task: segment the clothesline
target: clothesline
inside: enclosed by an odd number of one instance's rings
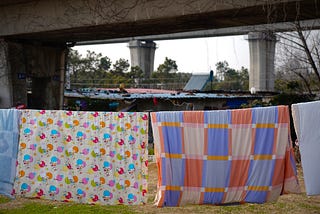
[[[6,165],[7,171],[2,176],[11,175],[11,189],[14,184],[14,195],[84,203],[117,204],[145,204],[147,189],[147,165],[148,125],[152,125],[156,161],[159,168],[159,182],[156,201],[158,206],[177,206],[189,203],[201,204],[206,203],[216,204],[238,202],[249,202],[260,203],[277,200],[280,194],[299,191],[294,160],[290,138],[290,124],[288,107],[280,106],[249,109],[205,111],[152,112],[152,122],[148,124],[148,113],[138,112],[93,112],[30,110],[12,110],[16,116],[5,117],[10,110],[3,110],[0,116],[0,123],[8,120],[17,121],[16,134],[8,134],[4,125],[0,126],[0,137],[10,139],[11,144],[18,148],[12,154],[3,156],[4,160],[0,164],[10,161],[15,164],[16,157],[19,165]],[[3,185],[0,174],[0,191],[5,188],[4,194],[11,195],[10,187]],[[17,177],[13,183],[12,177]],[[14,133],[14,128],[9,132]]]

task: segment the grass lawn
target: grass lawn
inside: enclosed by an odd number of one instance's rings
[[[182,207],[170,207],[158,208],[153,205],[153,202],[156,190],[157,176],[156,164],[151,163],[149,166],[149,185],[148,202],[146,205],[136,206],[123,206],[125,205],[107,206],[93,205],[69,203],[59,202],[46,200],[19,198],[12,200],[0,196],[0,213],[4,213],[8,214],[13,213],[20,213],[24,214],[31,213],[109,213],[177,213],[175,214],[184,213],[260,213],[288,213],[299,214],[320,213],[320,196],[316,196],[308,197],[305,192],[304,184],[301,167],[298,165],[299,180],[302,192],[301,194],[291,194],[280,196],[279,200],[275,203],[255,204],[247,204],[228,206],[200,205],[190,205]]]

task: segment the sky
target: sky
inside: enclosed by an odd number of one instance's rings
[[[249,47],[248,42],[243,35],[241,36],[215,37],[188,39],[154,41],[157,45],[155,56],[154,70],[156,70],[160,64],[164,63],[165,57],[175,60],[178,67],[178,72],[193,73],[193,74],[202,73],[206,73],[211,70],[215,70],[215,64],[220,61],[226,61],[229,63],[229,67],[236,69],[240,69],[242,66],[249,69]],[[98,45],[76,46],[72,49],[78,50],[80,54],[85,57],[87,50],[94,51],[110,58],[113,64],[120,58],[128,59],[130,63],[130,52],[127,43],[117,43],[113,44],[104,44]]]

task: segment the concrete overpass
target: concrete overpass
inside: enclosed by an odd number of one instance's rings
[[[277,23],[281,24],[296,21],[303,21],[310,24],[313,29],[319,27],[311,24],[319,19],[319,1],[301,0],[241,0],[237,1],[229,0],[224,1],[216,0],[152,0],[148,1],[142,0],[81,0],[1,0],[0,5],[0,92],[0,107],[4,108],[9,107],[19,102],[27,103],[26,80],[27,75],[32,78],[32,107],[49,109],[62,108],[63,102],[63,93],[65,66],[65,54],[68,46],[87,41],[107,40],[129,38],[142,38],[147,36],[155,38],[160,35],[171,35],[184,34],[190,32],[197,32],[222,31],[221,35],[227,35],[226,32],[231,29],[266,25],[271,27]],[[259,49],[263,46],[272,48],[270,37],[262,43],[258,33],[253,36],[252,48]],[[254,60],[262,60],[266,52]],[[229,34],[238,34],[238,33],[231,30]],[[266,38],[263,33],[262,37]]]

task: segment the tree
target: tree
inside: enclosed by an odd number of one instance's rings
[[[167,86],[168,89],[177,89],[183,88],[188,79],[190,78],[191,74],[177,73],[177,69],[178,67],[175,61],[166,57],[164,63],[159,66],[157,71],[153,73],[153,80],[148,79],[144,79],[144,73],[140,67],[136,66],[130,68],[128,60],[121,58],[113,64],[107,56],[102,57],[102,55],[94,52],[88,51],[86,56],[82,57],[78,52],[71,49],[68,58],[68,69],[70,70],[72,87],[118,87],[122,83],[129,87],[133,84],[135,88],[140,84],[160,83]]]
[[[239,75],[240,78],[239,79],[241,87],[242,90],[246,90],[249,89],[249,72],[247,68],[244,68],[242,65]]]
[[[302,94],[307,91],[311,96],[312,93],[311,84],[309,80],[310,79],[309,75],[311,74],[309,72],[305,72],[305,69],[300,65],[299,61],[293,60],[295,61],[287,62],[285,66],[284,66],[276,72],[275,85],[275,89],[283,93],[302,93]]]
[[[128,60],[121,58],[120,59],[116,61],[113,65],[113,67],[110,71],[111,74],[116,75],[123,76],[125,72],[127,72],[130,66],[129,62],[128,61]]]
[[[319,31],[313,31],[302,29],[299,22],[295,22],[294,27],[295,31],[289,32],[279,33],[278,36],[280,38],[278,52],[281,57],[278,57],[276,78],[275,84],[275,88],[283,92],[292,93],[298,93],[302,94],[307,92],[311,96],[313,96],[314,92],[320,90],[320,55],[319,51],[320,45],[320,36]]]
[[[100,53],[98,54],[93,51],[92,52],[88,50],[87,53],[86,58],[83,59],[84,65],[84,71],[86,74],[86,79],[90,81],[93,84],[91,85],[97,84],[96,80],[99,78],[97,74],[99,70],[100,66],[100,60],[102,56],[102,54]]]
[[[171,73],[176,73],[178,71],[178,67],[175,60],[173,60],[167,57],[165,57],[165,59],[164,63],[159,65],[157,69],[157,72],[162,73],[168,74]]]
[[[78,51],[70,49],[69,51],[67,63],[68,71],[70,76],[70,80],[71,84],[82,80],[83,79],[82,75],[84,72],[84,62],[82,57],[78,52]]]
[[[160,80],[161,83],[165,83],[169,81],[175,81],[173,78],[178,70],[178,67],[175,60],[173,60],[167,57],[165,57],[165,59],[164,63],[159,65],[156,71],[152,73],[151,77]]]
[[[213,87],[212,89],[217,90],[248,90],[249,80],[249,78],[248,69],[242,67],[241,70],[236,70],[232,68],[230,68],[228,63],[229,62],[225,61],[220,62],[216,63],[216,74],[213,81]],[[210,82],[210,87],[208,84],[205,89],[206,90],[211,90],[211,84]]]
[[[177,72],[178,70],[178,66],[176,63],[176,61],[166,57],[163,63],[158,66],[157,70],[152,73],[151,78],[151,79],[144,80],[145,83],[154,84],[153,87],[159,87],[159,86],[163,89],[171,89],[175,90],[182,89],[190,78],[191,77],[191,73],[185,73]]]
[[[83,68],[83,63],[81,59],[81,56],[78,51],[70,49],[68,56],[67,65],[69,74],[73,76],[75,80],[76,78],[77,80],[77,75]]]
[[[144,73],[142,69],[138,66],[132,66],[130,72],[126,75],[130,78],[135,79],[142,79],[144,77]]]
[[[216,78],[219,82],[220,81],[224,80],[225,73],[227,73],[228,68],[229,70],[229,65],[227,61],[222,61],[224,62],[219,61],[221,62],[217,62],[215,66],[216,66]]]
[[[70,79],[72,87],[92,87],[99,86],[104,83],[102,80],[106,78],[108,70],[110,69],[111,61],[108,57],[102,57],[101,53],[97,54],[95,52],[87,51],[86,57],[82,57],[77,51],[70,49],[68,57],[68,70],[70,74]]]
[[[106,57],[102,57],[100,60],[100,69],[104,69],[102,70],[108,71],[111,67],[112,62],[111,61],[109,57],[105,56]]]
[[[130,83],[135,85],[140,83],[143,78],[144,78],[144,73],[140,67],[138,66],[133,66],[132,68],[131,66],[130,72],[126,73],[128,74],[126,75],[130,82]]]

